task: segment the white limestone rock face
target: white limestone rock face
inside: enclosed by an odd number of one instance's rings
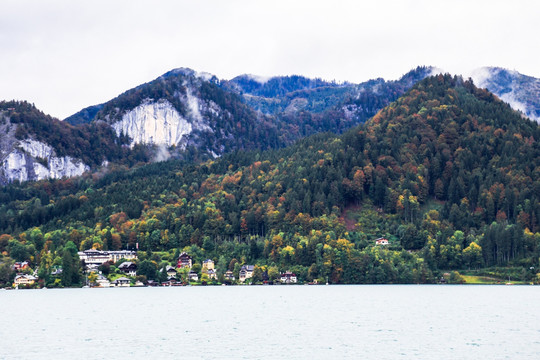
[[[11,182],[17,180],[21,182],[31,180],[39,180],[51,178],[59,178],[77,176],[81,175],[86,171],[90,170],[90,167],[79,160],[69,156],[59,157],[55,156],[54,150],[48,145],[44,143],[30,139],[27,139],[14,144],[14,146],[2,162],[1,169],[6,182]],[[47,165],[42,164],[44,161]]]
[[[18,151],[14,151],[9,153],[5,160],[3,161],[2,168],[3,171],[7,180],[11,182],[17,180],[21,182],[28,180],[28,172],[26,166],[26,158],[24,153]]]
[[[51,147],[44,143],[30,139],[27,139],[20,142],[20,147],[27,153],[31,156],[35,158],[37,157],[42,158],[48,158],[52,155],[53,151]]]
[[[173,146],[173,145],[185,148],[188,135],[193,131],[194,127],[192,123],[183,118],[177,110],[167,101],[151,102],[147,100],[142,104],[123,115],[122,119],[112,125],[118,136],[123,133],[132,139],[131,146],[137,143]],[[195,116],[199,115],[197,104],[193,104],[196,109]]]
[[[90,170],[90,167],[79,160],[66,155],[65,157],[51,157],[49,160],[49,178],[58,178],[78,176],[82,175],[86,171]]]

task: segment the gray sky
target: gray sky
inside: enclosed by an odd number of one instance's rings
[[[432,65],[453,73],[468,74],[472,69],[483,66],[501,66],[540,78],[540,1],[460,1],[393,1],[387,0],[358,1],[276,0],[266,1],[244,0],[157,0],[147,1],[125,0],[0,0],[0,99],[28,100],[45,112],[62,119],[87,106],[107,101],[124,91],[155,78],[173,68],[184,67],[212,73],[225,80],[244,73],[266,76],[296,74],[332,80],[358,82],[378,77],[395,79],[418,65]]]

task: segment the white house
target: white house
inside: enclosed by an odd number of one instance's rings
[[[225,280],[234,281],[235,279],[235,277],[232,271],[229,270],[225,272],[224,276]]]
[[[135,263],[131,262],[123,262],[123,263],[119,265],[118,269],[126,274],[130,276],[136,276],[137,266]]]
[[[125,277],[121,277],[113,281],[111,285],[117,287],[129,287],[130,285],[130,279],[129,279]]]
[[[295,274],[288,271],[282,274],[280,279],[281,283],[287,283],[285,284],[293,283],[297,283],[297,278]]]
[[[16,286],[23,285],[30,285],[34,284],[35,281],[37,281],[37,278],[31,275],[25,274],[19,274],[15,277],[14,281],[14,285]]]
[[[254,265],[243,265],[239,273],[239,280],[240,282],[244,282],[247,279],[253,277]]]
[[[101,287],[106,288],[110,287],[110,283],[108,279],[104,276],[100,274],[99,274],[96,281],[97,287]]]
[[[217,279],[217,275],[215,270],[214,269],[210,269],[208,270],[207,270],[206,274],[208,275],[209,279]]]
[[[389,243],[388,239],[387,239],[383,237],[376,239],[375,242],[376,245],[389,245]]]
[[[188,275],[189,282],[190,281],[195,281],[195,282],[199,280],[197,272],[193,271],[190,271]]]
[[[168,279],[175,278],[176,278],[177,274],[176,269],[172,266],[168,265],[166,268],[166,272],[168,277]]]

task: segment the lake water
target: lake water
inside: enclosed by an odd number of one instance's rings
[[[190,359],[540,359],[540,286],[417,286],[383,285],[379,286],[262,286],[76,289],[0,291],[0,359],[171,359],[175,358]]]

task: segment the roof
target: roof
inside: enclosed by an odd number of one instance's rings
[[[123,263],[119,265],[118,269],[124,269],[133,267],[135,268],[138,266],[135,263],[131,262],[123,262]]]
[[[15,278],[15,280],[22,278],[25,278],[29,280],[37,280],[37,278],[31,275],[25,274],[18,274]]]
[[[212,262],[213,264],[213,260],[209,259],[205,260],[204,259],[203,263],[208,263]]]
[[[128,281],[129,281],[131,280],[125,277],[121,277],[117,279],[116,278],[115,282]]]
[[[295,277],[297,276],[293,273],[289,272],[286,272],[281,275],[283,277]]]
[[[179,256],[179,258],[187,258],[191,259],[191,256],[185,252],[182,252]]]
[[[87,254],[94,255],[99,255],[103,254],[104,255],[108,255],[107,252],[101,251],[94,249],[91,249],[83,251],[83,253],[89,255]]]
[[[241,270],[245,270],[251,272],[255,271],[254,270],[254,265],[243,265],[241,269]]]

